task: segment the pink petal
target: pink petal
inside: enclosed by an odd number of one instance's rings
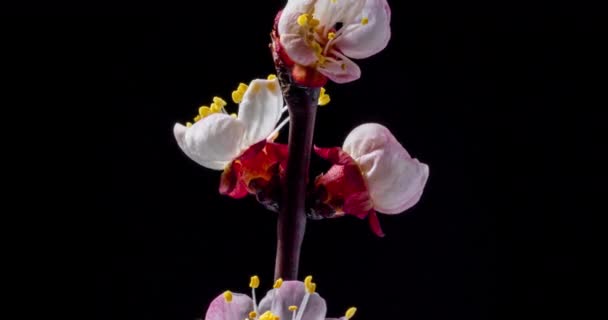
[[[294,305],[299,307],[305,295],[305,290],[304,283],[299,281],[285,281],[279,289],[271,289],[261,301],[259,305],[259,313],[262,314],[269,310],[280,317],[280,319],[291,319],[293,313],[288,310],[289,306]],[[325,320],[326,311],[327,309],[325,301],[319,294],[315,293],[310,296],[310,297],[302,318],[302,320]]]
[[[391,36],[390,22],[391,14],[390,8],[386,0],[367,0],[363,11],[358,17],[353,24],[345,25],[343,32],[334,42],[334,46],[347,56],[356,59],[363,59],[378,53],[386,47]],[[367,18],[367,24],[361,24],[363,18]]]
[[[364,173],[375,209],[380,212],[388,214],[395,214],[400,213],[416,204],[420,198],[429,174],[428,166],[412,158],[387,128],[378,124],[370,123],[359,126],[352,131],[344,142],[343,150],[354,158]]]
[[[336,55],[336,58],[328,57],[326,62],[318,67],[317,70],[331,80],[336,83],[347,83],[359,79],[361,75],[361,71],[357,64],[351,60],[337,52],[333,51],[332,53]]]
[[[253,300],[246,295],[237,293],[233,293],[233,297],[231,302],[227,302],[222,294],[215,298],[211,303],[206,313],[205,320],[240,320],[247,319],[250,311],[253,311]]]
[[[316,62],[317,58],[314,51],[306,42],[300,31],[300,27],[297,22],[298,17],[303,14],[308,13],[314,8],[315,0],[290,0],[287,4],[280,16],[278,24],[278,31],[282,47],[290,58],[295,62],[304,66],[308,66]]]

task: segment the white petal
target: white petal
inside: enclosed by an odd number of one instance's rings
[[[293,313],[287,309],[292,305],[298,306],[299,308],[305,294],[304,284],[299,281],[285,281],[279,289],[271,289],[261,301],[259,305],[259,313],[262,314],[269,310],[280,317],[280,319],[291,319]],[[321,296],[314,292],[310,297],[301,320],[325,320],[325,317],[327,309],[325,301]]]
[[[196,162],[205,167],[216,170],[223,170],[225,166],[239,155],[241,151],[241,144],[245,131],[245,127],[242,122],[227,115],[223,114],[213,114],[197,122],[191,127],[187,128],[180,124],[174,125],[174,134],[178,144],[185,154]]]
[[[352,24],[345,25],[342,34],[334,41],[334,46],[347,56],[356,59],[366,58],[379,52],[386,47],[391,36],[390,23],[390,19],[391,15],[390,8],[386,0],[367,0],[364,8],[354,20]],[[367,24],[363,25],[361,22],[363,18],[367,18]]]
[[[344,142],[343,149],[358,163],[366,178],[374,207],[377,211],[388,214],[395,214],[400,213],[416,204],[419,200],[429,175],[429,169],[427,165],[420,162],[416,159],[412,159],[408,153],[387,128],[378,124],[371,123],[359,126],[352,131]]]
[[[314,64],[318,59],[313,49],[309,46],[301,35],[296,33],[290,34],[282,34],[280,37],[280,42],[288,56],[295,62],[299,64],[304,66],[308,66]]]
[[[301,27],[297,22],[298,17],[303,14],[310,13],[314,7],[315,0],[290,0],[287,4],[280,16],[278,24],[278,31],[280,38],[280,42],[288,56],[295,62],[301,65],[306,66],[310,65],[316,62],[317,58],[313,49],[307,44],[301,31]]]
[[[256,79],[251,82],[239,106],[238,118],[245,126],[245,134],[242,143],[242,148],[245,149],[254,144],[266,138],[271,134],[280,118],[284,103],[278,80],[279,79],[269,80]]]
[[[328,57],[326,62],[321,66],[317,68],[318,71],[334,82],[339,84],[344,83],[351,82],[360,78],[361,75],[361,71],[357,64],[351,60],[343,56],[336,52],[332,52],[337,55],[337,59]]]
[[[335,1],[329,0],[318,0],[315,5],[314,17],[320,21],[320,25],[324,28],[323,34],[325,34],[338,23],[342,23],[345,26],[353,23],[357,16],[360,16],[367,0],[339,0]]]
[[[222,294],[215,298],[211,303],[206,313],[205,320],[240,320],[247,319],[249,312],[253,310],[253,300],[246,295],[238,293],[233,293],[233,297],[231,302],[227,302]]]

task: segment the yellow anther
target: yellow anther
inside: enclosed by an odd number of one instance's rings
[[[278,319],[278,316],[274,315],[271,311],[266,311],[265,313],[260,316],[259,320],[273,320]]]
[[[306,277],[304,281],[305,287],[308,287],[312,282],[313,277],[309,275],[309,276]]]
[[[298,307],[294,305],[292,305],[288,307],[288,310],[292,312],[297,311]]]
[[[337,1],[338,0],[331,0],[331,3],[335,4]]]
[[[312,18],[314,19],[310,20],[309,25],[314,28],[318,26],[320,23],[321,22],[317,19]]]
[[[355,314],[357,310],[357,308],[353,307],[352,307],[348,309],[345,314],[345,318],[347,319],[351,319]]]
[[[243,93],[239,91],[233,91],[232,94],[232,100],[237,104],[241,102],[243,98]]]
[[[308,293],[312,294],[316,292],[316,283],[311,283],[309,287],[307,289]]]
[[[224,298],[226,302],[231,302],[233,299],[233,295],[231,291],[225,291],[223,295]]]
[[[306,291],[311,294],[315,292],[316,290],[316,284],[312,282],[312,276],[307,276],[305,279],[304,283],[305,285]]]
[[[197,122],[202,119],[202,116],[201,115],[197,115],[194,119],[194,122]]]
[[[326,90],[323,86],[320,90],[320,96],[322,96],[326,94]]]
[[[206,106],[201,106],[198,111],[199,111],[199,115],[203,118],[210,114],[211,112],[210,108]]]
[[[336,34],[335,32],[329,32],[327,36],[328,39],[331,40],[335,38]]]
[[[268,74],[267,80],[273,80],[277,79],[277,76],[274,74],[270,74],[269,76]]]
[[[244,92],[248,89],[248,85],[243,83],[240,83],[237,89],[237,91],[245,93]]]
[[[249,286],[255,289],[259,287],[260,281],[259,277],[256,275],[255,275],[251,277]]]
[[[219,97],[218,98],[217,96],[213,98],[213,102],[221,107],[225,107],[227,104],[227,102],[223,99]]]
[[[367,25],[369,21],[370,20],[366,17],[364,18],[362,18],[361,23],[363,25]]]
[[[312,45],[312,46],[318,56],[319,55],[323,52],[323,49],[319,43],[315,42]]]
[[[212,113],[217,113],[221,112],[222,108],[221,106],[215,103],[212,103],[210,107],[211,114]]]
[[[341,64],[341,69],[345,71],[347,67],[346,64],[342,63],[344,64]]]
[[[273,318],[273,320],[280,320],[280,317],[278,315],[274,315]]]
[[[331,100],[330,96],[326,94],[325,95],[321,95],[318,100],[318,105],[323,106],[327,105]]]
[[[308,14],[301,14],[297,19],[297,23],[301,26],[307,26],[308,24],[309,19]]]
[[[282,278],[278,278],[275,282],[273,286],[274,289],[277,289],[281,287],[283,283],[283,279]]]
[[[186,127],[192,127],[193,124],[191,122],[187,122],[186,125]]]
[[[235,113],[233,113],[229,115],[231,116],[231,117],[235,119],[237,118],[237,114]]]
[[[248,316],[249,316],[249,319],[255,319],[257,317],[257,313],[255,311],[251,311]]]

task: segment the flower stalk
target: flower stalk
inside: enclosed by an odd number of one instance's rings
[[[289,153],[280,210],[277,225],[277,247],[275,267],[275,279],[281,278],[285,280],[296,280],[298,276],[299,259],[306,226],[305,200],[307,188],[310,160],[312,149],[316,114],[320,88],[300,87],[294,83],[289,69],[280,58],[274,49],[272,50],[278,78],[287,104],[290,120],[290,125],[288,145]]]

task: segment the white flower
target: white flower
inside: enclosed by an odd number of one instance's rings
[[[361,72],[359,68],[350,58],[361,59],[372,56],[385,48],[391,36],[390,25],[391,12],[386,0],[289,0],[279,19],[278,26],[278,31],[280,42],[286,53],[294,62],[302,66],[314,68],[319,72],[336,83],[344,83],[359,79]]]
[[[272,136],[275,129],[279,129],[289,120],[276,127],[284,110],[283,98],[278,81],[275,77],[268,77],[272,80],[257,79],[252,81],[249,86],[242,84],[233,94],[233,100],[239,104],[238,115],[234,114],[230,115],[225,111],[226,102],[222,99],[216,97],[211,107],[201,107],[194,124],[183,125],[178,123],[174,125],[174,134],[178,144],[185,154],[196,162],[205,167],[216,170],[222,170],[241,154],[254,144]]]

